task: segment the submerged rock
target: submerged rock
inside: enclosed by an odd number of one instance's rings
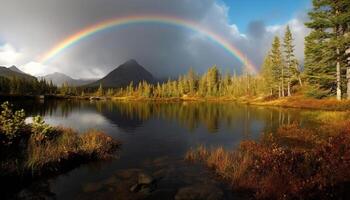
[[[175,197],[175,200],[219,200],[223,199],[224,194],[222,190],[213,185],[193,185],[195,186],[190,186],[179,189]]]
[[[135,184],[130,187],[130,192],[138,192],[140,189],[140,184]]]
[[[153,177],[152,177],[149,175],[144,173],[140,173],[138,177],[138,184],[146,184],[146,185],[150,184],[154,181]]]

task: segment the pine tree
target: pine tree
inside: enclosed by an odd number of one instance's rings
[[[284,45],[283,43],[284,51],[284,60],[286,63],[286,71],[285,75],[287,80],[287,95],[290,96],[291,96],[291,82],[293,78],[298,78],[298,79],[301,84],[300,75],[299,77],[298,63],[295,57],[294,52],[293,37],[289,26],[287,26],[286,29],[284,37]]]
[[[285,67],[282,58],[281,46],[279,37],[276,36],[274,39],[272,46],[271,52],[270,56],[271,54],[272,73],[272,76],[274,80],[275,81],[273,81],[277,87],[279,92],[279,97],[283,97],[285,96],[284,89],[285,91],[284,84],[284,78],[285,80],[284,73],[284,69]]]
[[[207,86],[209,95],[215,96],[217,93],[218,87],[218,83],[220,78],[220,74],[217,67],[216,66],[212,66],[214,67],[209,68],[207,74]]]
[[[267,54],[265,58],[263,63],[262,68],[261,74],[263,78],[264,88],[270,95],[273,95],[274,89],[275,82],[274,84],[273,68],[272,61],[270,53]]]
[[[103,96],[104,94],[103,87],[101,83],[100,83],[99,87],[96,93],[97,96]]]
[[[331,92],[336,91],[336,96],[339,101],[342,97],[342,82],[343,70],[346,65],[346,59],[345,54],[346,46],[349,41],[347,40],[345,35],[349,32],[350,10],[350,1],[346,0],[313,0],[313,9],[309,12],[310,22],[306,23],[307,27],[312,29],[310,35],[306,38],[305,55],[305,66],[307,73],[308,79],[312,81],[313,78],[321,79],[321,87],[329,86]]]
[[[187,75],[187,79],[188,83],[189,91],[190,94],[194,94],[195,90],[197,89],[196,86],[197,76],[193,69],[191,67]]]
[[[346,50],[346,54],[348,55],[347,62],[348,60],[346,73],[347,83],[347,99],[350,100],[350,47]]]

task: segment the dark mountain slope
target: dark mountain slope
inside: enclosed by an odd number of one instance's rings
[[[19,68],[14,67],[14,66],[10,68],[0,66],[0,76],[3,77],[8,78],[15,77],[28,80],[28,81],[32,81],[37,79],[35,77],[28,74],[26,74],[18,69]]]
[[[131,59],[118,67],[103,78],[91,84],[87,85],[87,87],[97,87],[101,84],[105,87],[116,88],[120,87],[124,87],[128,85],[132,82],[135,84],[137,84],[142,81],[145,81],[149,83],[154,83],[157,81],[156,80],[151,73],[146,70],[145,68],[138,64],[135,60]]]

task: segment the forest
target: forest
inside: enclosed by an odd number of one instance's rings
[[[58,88],[58,87],[52,84],[52,82],[48,83],[47,81],[43,80],[30,80],[23,78],[19,78],[15,76],[11,77],[1,77],[0,75],[0,94],[24,95],[30,95],[51,94],[57,94]]]

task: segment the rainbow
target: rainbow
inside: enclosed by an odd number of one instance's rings
[[[205,35],[212,41],[216,43],[239,60],[243,64],[247,67],[250,72],[255,73],[257,72],[257,69],[251,61],[246,58],[246,56],[232,44],[224,38],[210,30],[203,27],[197,23],[193,21],[183,19],[176,17],[171,16],[155,15],[139,15],[135,16],[131,16],[115,18],[100,22],[91,26],[89,26],[81,30],[66,38],[57,44],[40,58],[40,63],[47,63],[59,54],[68,48],[86,38],[90,36],[98,33],[109,28],[116,27],[133,24],[152,23],[157,23],[176,26],[183,27],[191,30]]]

